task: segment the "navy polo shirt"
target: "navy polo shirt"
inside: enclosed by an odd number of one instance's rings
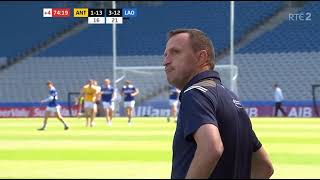
[[[179,97],[181,104],[178,116],[176,131],[174,136],[173,145],[172,171],[171,178],[176,179],[185,178],[196,150],[197,146],[193,136],[199,127],[205,124],[212,124],[218,127],[224,148],[224,151],[212,173],[209,178],[250,178],[252,152],[256,151],[262,146],[260,142],[253,131],[250,119],[235,94],[222,85],[218,72],[211,70],[200,73],[191,79],[181,92]]]

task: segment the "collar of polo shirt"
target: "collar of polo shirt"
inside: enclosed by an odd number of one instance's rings
[[[182,92],[183,92],[188,88],[194,84],[198,82],[199,82],[204,79],[213,78],[216,82],[217,83],[221,84],[221,80],[218,72],[213,70],[207,70],[209,71],[205,71],[200,73],[193,77],[181,91]]]

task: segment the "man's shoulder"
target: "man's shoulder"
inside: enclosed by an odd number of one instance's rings
[[[94,89],[98,90],[96,91],[101,91],[101,88],[103,87],[99,86],[95,86]]]
[[[56,92],[56,88],[52,87],[52,89],[51,87],[49,91],[52,92]]]
[[[131,84],[127,87],[130,89],[135,89],[135,86]]]
[[[210,79],[209,79],[198,82],[192,85],[186,89],[180,92],[181,93],[185,96],[187,97],[191,95],[200,95],[205,96],[210,94],[215,93],[215,89],[217,85],[215,81]],[[207,93],[210,91],[211,91],[211,93]]]
[[[89,85],[85,85],[81,88],[85,89],[88,89]]]

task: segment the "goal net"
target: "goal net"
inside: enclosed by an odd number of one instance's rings
[[[116,80],[117,88],[120,90],[124,84],[125,79],[126,80],[130,80],[135,87],[139,89],[140,93],[136,98],[136,103],[138,104],[143,101],[153,97],[157,95],[167,87],[168,85],[164,69],[162,66],[133,66],[131,67],[117,67],[116,74]]]

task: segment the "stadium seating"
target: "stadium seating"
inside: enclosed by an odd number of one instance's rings
[[[4,57],[0,57],[0,66],[3,65],[5,65],[7,60],[8,59]]]
[[[236,52],[240,53],[261,53],[272,52],[276,53],[287,52],[319,52],[320,50],[319,41],[320,43],[320,38],[317,34],[320,30],[320,11],[319,13],[320,4],[317,2],[308,2],[302,9],[297,12],[298,14],[302,13],[306,19],[309,16],[310,16],[310,20],[289,20],[289,14],[288,19],[271,31],[264,34],[250,43]],[[310,13],[310,15],[307,14]]]
[[[243,101],[273,101],[273,92],[272,85],[277,82],[282,89],[284,95],[285,101],[308,101],[312,100],[312,91],[311,84],[320,84],[320,73],[319,75],[320,63],[319,59],[320,55],[320,52],[303,52],[287,53],[256,53],[236,54],[234,58],[239,71],[237,85],[238,83],[238,92],[239,98]],[[158,101],[168,98],[168,92],[164,92],[149,100],[151,101]],[[219,62],[227,62],[230,57],[226,57]]]
[[[59,98],[63,101],[67,101],[67,94],[70,92],[79,92],[81,87],[85,84],[88,79],[94,79],[98,80],[101,86],[103,81],[106,77],[112,79],[112,57],[94,56],[89,57],[38,57],[30,58],[1,72],[0,80],[2,89],[0,96],[1,102],[36,102],[47,96],[47,89],[45,85],[46,81],[49,80],[53,81],[59,92]],[[125,78],[132,80],[135,86],[140,89],[141,94],[145,96],[153,94],[161,85],[166,83],[163,71],[157,71],[160,72],[159,76],[153,76],[155,71],[146,76],[143,71],[137,72],[128,71]],[[148,56],[135,57],[143,62],[148,62]],[[132,57],[122,57],[123,62],[132,61]],[[124,81],[118,82],[118,88],[122,87]],[[118,72],[118,79],[122,74],[122,72]],[[142,98],[144,96],[139,96],[138,100]],[[153,60],[152,62],[159,62]]]
[[[284,92],[286,100],[295,101],[312,100],[311,89],[311,85],[320,83],[319,73],[320,63],[319,58],[320,47],[318,44],[320,40],[317,34],[320,30],[320,22],[318,9],[320,8],[320,3],[310,2],[296,13],[303,13],[312,12],[311,21],[289,21],[289,19],[285,21],[274,29],[262,35],[237,51],[234,60],[239,69],[238,86],[239,95],[242,100],[253,101],[263,101],[267,100],[271,101],[273,98],[272,84],[278,83]],[[229,61],[229,57],[225,57],[218,64],[227,64]]]
[[[259,2],[255,3],[248,1],[236,1],[235,4],[235,41],[239,40],[244,34],[252,29],[252,28],[266,20],[266,19],[270,17],[276,12],[282,8],[283,4],[283,2],[269,2],[271,1],[265,2]]]
[[[52,80],[55,84],[60,93],[60,100],[67,101],[67,92],[78,92],[82,85],[90,78],[96,79],[100,82],[107,77],[112,78],[112,25],[89,25],[88,28],[70,37],[42,52],[38,56],[23,61],[5,70],[0,73],[0,82],[3,88],[0,98],[2,102],[36,102],[47,95],[47,90],[44,84],[47,80]],[[169,2],[163,2],[164,6],[138,6],[138,16],[124,21],[124,24],[117,26],[117,52],[118,56],[117,65],[129,67],[134,66],[162,66],[162,56],[165,45],[167,31],[174,28],[193,27],[203,29],[214,41],[217,53],[229,47],[229,2]],[[59,19],[47,18],[42,18],[42,7],[55,7],[51,2],[37,3],[31,6],[27,3],[33,13],[24,16],[32,20],[10,25],[0,30],[1,35],[12,29],[17,32],[15,37],[4,37],[5,42],[11,42],[1,52],[0,56],[10,56],[45,39],[53,33],[77,20],[76,18]],[[235,37],[238,41],[245,33],[271,16],[282,7],[283,2],[236,2],[235,16],[240,19],[235,20]],[[141,96],[151,95],[159,89],[166,85],[166,80],[163,74],[159,74],[158,78],[151,76],[142,76],[138,73],[131,72],[128,76],[141,91]],[[244,94],[239,87],[242,98],[255,99],[260,99],[260,96]],[[19,30],[22,23],[25,28],[23,32]],[[62,6],[62,2],[55,2],[57,7]],[[26,5],[17,6],[21,11]]]
[[[187,27],[189,28],[193,27],[203,29],[214,41],[216,51],[219,52],[229,47],[230,11],[229,2],[163,2],[163,5],[153,6],[142,5],[137,7],[138,11],[138,16],[128,20],[124,20],[124,24],[117,26],[117,52],[119,56],[134,55],[159,55],[163,54],[166,38],[166,34],[170,29]],[[112,55],[112,32],[111,25],[90,25],[88,29],[84,30],[78,34],[68,38],[61,43],[53,46],[38,56],[74,56],[75,54],[79,56],[106,55]],[[283,2],[237,2],[236,7],[235,16],[238,18],[235,24],[235,36],[238,41],[249,29],[254,27],[282,7]]]
[[[0,30],[1,38],[0,53],[0,57],[12,57],[20,53],[29,48],[36,46],[40,43],[47,39],[52,35],[58,31],[66,28],[73,23],[79,20],[75,18],[42,18],[43,8],[66,7],[68,6],[64,1],[58,2],[43,2],[35,1],[17,2],[11,1],[13,2],[0,2],[0,20],[2,24]]]
[[[241,100],[252,101],[273,101],[273,92],[272,85],[277,82],[282,89],[286,100],[293,101],[312,100],[311,85],[320,83],[319,68],[320,70],[320,62],[318,58],[320,57],[320,52],[309,52],[299,53],[301,52],[289,53],[284,52],[282,53],[265,53],[235,54],[235,65],[237,65],[239,70],[238,83],[238,92]],[[226,57],[225,60],[226,62],[229,57]]]

